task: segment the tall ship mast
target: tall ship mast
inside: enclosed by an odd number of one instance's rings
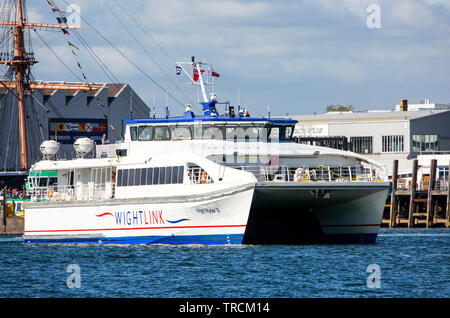
[[[14,96],[17,101],[17,106],[20,142],[20,154],[21,170],[26,171],[29,167],[29,148],[27,138],[27,106],[25,102],[25,92],[29,91],[46,89],[61,90],[89,90],[98,89],[99,85],[93,85],[87,82],[82,84],[49,83],[41,83],[31,80],[31,69],[34,64],[38,63],[35,59],[31,46],[31,42],[29,34],[29,29],[40,30],[51,30],[57,29],[62,30],[81,28],[78,26],[73,26],[65,24],[46,24],[29,22],[26,18],[25,0],[9,0],[3,2],[1,16],[0,26],[3,26],[2,39],[2,57],[0,64],[7,67],[4,77],[11,77],[11,79],[0,81],[0,87],[4,88]],[[26,43],[30,44],[26,48]]]

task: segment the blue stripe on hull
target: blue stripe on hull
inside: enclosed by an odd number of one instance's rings
[[[88,238],[74,238],[32,239],[25,239],[25,243],[52,243],[85,244],[191,244],[214,245],[242,244],[243,234],[233,234],[231,235],[204,235],[182,236],[149,236],[127,237],[110,237]],[[316,237],[306,237],[290,242],[278,242],[274,240],[271,242],[253,242],[250,244],[339,244],[376,244],[377,233],[371,234],[341,234],[327,235]]]
[[[148,236],[126,237],[109,237],[87,238],[62,238],[24,239],[25,243],[65,243],[74,244],[72,243],[81,244],[191,244],[214,245],[242,244],[243,234],[237,234],[223,235],[217,234],[219,235],[203,235],[181,236]]]

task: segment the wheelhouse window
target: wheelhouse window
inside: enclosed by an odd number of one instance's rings
[[[241,125],[237,126],[233,126],[231,127],[225,126],[225,129],[224,129],[227,140],[243,140],[247,141],[252,140],[257,140],[261,139],[261,135],[263,134],[264,128],[262,125]]]
[[[218,127],[209,125],[205,125],[202,127],[203,135],[203,139],[219,139],[219,140],[224,138],[223,130],[222,127]]]
[[[259,138],[259,134],[260,128],[256,126],[243,126],[244,133],[244,137],[243,139],[248,141],[249,140],[258,140]]]
[[[269,133],[268,135],[268,139],[271,140],[279,140],[280,132],[280,127],[270,127]]]
[[[130,137],[132,141],[136,141],[137,139],[137,127],[135,126],[131,127],[130,128]]]
[[[171,139],[174,140],[188,140],[192,139],[192,134],[191,130],[189,126],[170,126],[171,135]]]
[[[151,126],[139,126],[138,133],[138,140],[141,141],[149,141],[153,139],[153,127]]]
[[[154,136],[154,140],[170,140],[169,126],[155,126],[154,129],[155,133]]]
[[[285,126],[282,131],[282,135],[280,139],[285,140],[291,140],[293,131],[293,126]]]
[[[226,140],[230,140],[229,141],[233,140],[237,140],[238,138],[238,136],[236,134],[236,130],[238,126],[231,126],[227,125],[226,127],[225,125],[225,136]]]

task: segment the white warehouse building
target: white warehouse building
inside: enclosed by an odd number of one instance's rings
[[[414,104],[409,107],[406,100],[402,100],[395,110],[354,111],[346,112],[330,112],[322,114],[289,116],[298,121],[293,136],[297,142],[332,147],[363,154],[386,166],[391,174],[394,159],[399,159],[399,174],[410,174],[412,166],[411,159],[427,154],[441,155],[450,152],[450,104],[430,104],[428,100],[421,104]]]

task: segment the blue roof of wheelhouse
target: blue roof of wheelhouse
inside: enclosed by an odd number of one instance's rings
[[[205,116],[198,116],[193,118],[179,117],[141,119],[126,119],[124,123],[127,124],[153,123],[189,123],[201,121],[204,122],[228,122],[232,123],[243,122],[266,122],[280,124],[294,124],[299,121],[292,119],[279,118],[249,117],[231,117],[219,116],[215,117]]]

